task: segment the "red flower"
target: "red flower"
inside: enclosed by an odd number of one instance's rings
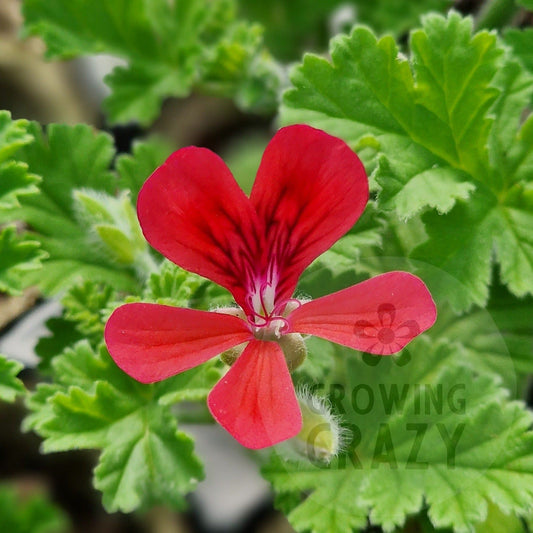
[[[436,310],[430,294],[421,280],[406,272],[391,272],[313,301],[302,303],[291,298],[299,277],[305,268],[352,227],[363,211],[368,199],[368,182],[362,162],[343,141],[308,126],[296,125],[279,130],[265,150],[250,197],[245,196],[221,158],[205,148],[190,147],[179,150],[151,175],[138,196],[138,216],[144,234],[151,245],[180,267],[206,277],[228,289],[241,309],[229,314],[227,309],[211,312],[142,303],[127,304],[116,309],[107,322],[104,339],[116,364],[139,382],[148,383],[161,380],[196,366],[239,344],[249,344],[208,396],[208,406],[214,418],[244,446],[256,449],[272,445],[296,435],[301,430],[301,415],[284,353],[280,347],[287,335],[295,333],[312,334],[358,350],[387,354],[400,350],[417,334],[429,328],[435,322]],[[396,324],[416,321],[417,328],[394,338],[396,342],[376,344],[375,338],[360,333],[358,322],[380,329],[379,308],[384,304],[394,306]]]

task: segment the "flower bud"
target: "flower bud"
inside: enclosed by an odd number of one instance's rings
[[[343,431],[327,400],[312,394],[308,388],[302,388],[297,391],[297,395],[302,415],[302,428],[299,434],[290,441],[298,453],[313,461],[328,463],[338,454],[342,446],[343,436]]]

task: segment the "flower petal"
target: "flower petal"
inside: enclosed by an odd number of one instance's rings
[[[250,198],[267,230],[266,254],[262,258],[264,272],[271,270],[277,271],[280,277],[277,283],[276,300],[280,301],[291,296],[301,273],[316,257],[325,251],[352,227],[365,208],[368,198],[368,181],[363,165],[357,156],[343,141],[324,132],[305,125],[296,125],[280,129],[267,146],[260,165]]]
[[[258,449],[273,445],[296,435],[301,430],[302,419],[291,378],[282,352],[277,343],[253,340],[248,345],[242,354],[211,392],[208,398],[208,406],[214,418],[242,445],[252,449]]]
[[[112,357],[118,366],[133,378],[143,383],[150,383],[162,380],[201,364],[214,356],[251,338],[251,334],[245,322],[237,317],[218,313],[173,307],[155,304],[131,303],[117,308],[110,317],[105,327],[105,341]]]
[[[290,331],[315,335],[355,349],[376,354],[387,355],[398,352],[416,336],[431,327],[436,319],[436,307],[426,286],[419,278],[406,272],[391,272],[373,278],[351,287],[304,304],[289,315]],[[387,312],[388,320],[383,320],[384,308]]]
[[[239,187],[225,163],[215,154],[206,148],[188,147],[173,153],[147,180],[139,194],[137,208],[139,220],[144,234],[149,243],[166,257],[184,269],[206,277],[230,290],[238,303],[244,305],[244,279],[251,278],[258,251],[264,248],[261,241],[264,232],[250,201]]]

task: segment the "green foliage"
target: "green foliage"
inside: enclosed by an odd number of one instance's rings
[[[379,40],[366,28],[356,28],[350,36],[333,39],[331,47],[332,62],[309,54],[292,74],[293,88],[285,93],[282,116],[285,123],[308,122],[342,137],[356,148],[372,147],[365,160],[380,188],[378,207],[394,211],[401,220],[423,212],[428,241],[414,250],[412,256],[419,261],[419,271],[438,299],[449,299],[454,311],[464,311],[474,304],[482,305],[487,301],[492,249],[496,248],[502,278],[514,295],[533,294],[533,256],[529,228],[533,222],[531,195],[532,136],[533,122],[530,118],[520,126],[520,118],[533,93],[531,78],[505,51],[493,34],[483,31],[471,36],[472,21],[452,12],[448,17],[428,14],[423,20],[423,28],[412,32],[410,39],[411,58],[401,56],[391,36]],[[462,280],[463,291],[452,292],[450,279]]]
[[[160,266],[159,270],[151,275],[146,285],[142,300],[167,305],[182,307],[189,307],[198,309],[209,310],[218,306],[229,305],[233,300],[228,291],[198,275],[186,271],[166,259]]]
[[[118,183],[137,187],[140,174],[146,172],[145,180],[153,169],[155,153],[151,146],[139,145],[135,152],[141,158],[137,163],[135,156],[122,159],[118,176],[110,169],[114,153],[111,136],[96,132],[86,125],[70,126],[52,124],[47,129],[47,136],[36,123],[27,127],[35,140],[19,149],[18,155],[32,172],[41,176],[40,193],[19,197],[20,206],[3,212],[0,216],[1,220],[23,220],[30,228],[29,236],[49,255],[38,275],[26,275],[24,284],[38,283],[45,293],[55,293],[83,280],[110,283],[118,290],[131,291],[138,289],[139,283],[154,267],[146,242],[142,236],[130,198],[124,193],[118,198],[113,197]]]
[[[157,117],[163,100],[168,97],[185,97],[196,87],[220,96],[231,96],[243,107],[270,112],[274,111],[279,83],[277,67],[263,47],[261,27],[244,23],[236,18],[234,1],[230,0],[181,0],[174,2],[163,0],[106,1],[60,0],[51,4],[45,0],[24,0],[25,35],[39,35],[46,41],[48,58],[70,58],[86,54],[108,53],[126,60],[127,66],[118,66],[105,80],[113,92],[104,103],[111,122],[124,122],[135,120],[146,126]]]
[[[151,173],[169,156],[172,150],[168,144],[162,140],[151,138],[146,141],[133,143],[132,154],[123,154],[118,157],[116,161],[116,167],[118,174],[118,185],[120,189],[130,191],[133,205],[136,205],[137,197],[142,186]]]
[[[28,173],[28,167],[23,163],[14,159],[14,156],[19,149],[32,141],[32,137],[28,132],[28,121],[24,120],[18,120],[12,121],[9,111],[0,111],[0,209],[9,208],[18,205],[18,196],[22,194],[29,194],[36,191],[35,183],[39,182],[37,176]]]
[[[330,399],[348,431],[345,450],[330,466],[303,460],[289,461],[276,455],[264,469],[264,476],[272,482],[295,530],[316,533],[364,528],[369,515],[371,523],[381,526],[388,532],[403,524],[408,516],[420,511],[426,502],[431,521],[436,528],[451,527],[458,532],[472,531],[474,525],[486,519],[488,501],[506,514],[521,513],[533,503],[533,434],[530,430],[532,416],[521,403],[509,401],[504,391],[490,378],[476,374],[461,362],[461,351],[447,341],[435,344],[421,337],[399,356],[383,358],[376,356],[355,358],[345,351],[346,368],[339,375],[342,381],[329,389]],[[306,492],[307,498],[296,497]]]
[[[68,531],[68,520],[64,513],[49,501],[45,496],[38,494],[33,494],[29,497],[21,498],[17,490],[13,487],[4,484],[0,486],[0,530],[5,532],[14,533],[63,533]]]
[[[0,291],[12,294],[20,293],[21,289],[25,287],[24,279],[25,275],[40,269],[41,265],[40,261],[44,258],[45,254],[41,251],[38,242],[17,237],[17,229],[13,226],[8,226],[0,231]]]
[[[0,355],[0,399],[4,401],[13,402],[17,396],[25,392],[25,388],[21,380],[16,377],[24,366],[16,361],[11,361]]]
[[[365,279],[371,273],[375,273],[375,265],[368,261],[369,258],[375,257],[382,252],[383,238],[385,231],[385,218],[376,208],[374,202],[370,202],[362,216],[347,234],[327,251],[316,259],[306,270],[299,280],[297,296],[316,298],[340,290]]]
[[[192,439],[177,429],[176,419],[165,404],[172,403],[169,394],[175,390],[185,390],[191,380],[196,397],[199,380],[197,373],[185,373],[161,384],[143,385],[130,378],[117,367],[104,348],[94,351],[85,340],[55,358],[52,363],[54,384],[40,384],[28,401],[29,415],[25,421],[25,429],[33,429],[44,438],[43,449],[46,453],[81,448],[96,448],[102,450],[99,462],[94,472],[94,484],[103,494],[103,503],[107,510],[128,512],[158,504],[181,508],[185,505],[184,495],[193,489],[203,476],[202,466],[194,454]],[[202,371],[210,372],[207,364]]]
[[[297,60],[303,52],[312,50],[321,51],[325,48],[332,31],[343,31],[347,26],[356,22],[368,24],[378,33],[388,33],[399,36],[418,24],[421,15],[430,11],[443,11],[452,3],[448,0],[421,0],[414,2],[407,0],[397,0],[393,2],[386,0],[375,0],[371,2],[364,0],[325,0],[311,3],[305,0],[276,0],[266,3],[253,0],[239,0],[240,11],[249,19],[259,21],[265,28],[265,43],[275,56],[286,61]]]

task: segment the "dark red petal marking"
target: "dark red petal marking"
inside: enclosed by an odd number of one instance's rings
[[[373,278],[354,286],[304,304],[289,315],[290,331],[315,335],[352,348],[370,353],[386,355],[399,351],[416,336],[432,326],[436,318],[436,307],[426,286],[417,276],[404,272],[391,272]]]
[[[217,313],[152,304],[140,303],[124,304],[114,311],[107,322],[105,330],[105,341],[112,357],[118,366],[133,378],[143,383],[149,383],[159,381],[199,365],[222,352],[252,338],[251,334],[245,322],[237,317]]]
[[[290,375],[282,351],[277,343],[253,340],[248,345],[245,350],[226,374],[213,389],[208,398],[208,406],[214,418],[239,442],[244,446],[254,449],[264,448],[290,438],[299,433],[302,423],[301,414]]]
[[[259,249],[265,249],[261,242],[264,231],[250,201],[239,187],[224,162],[215,154],[205,148],[189,147],[174,152],[162,166],[155,170],[140,191],[137,208],[139,220],[145,237],[152,246],[173,262],[185,269],[206,277],[230,290],[238,303],[242,306],[245,300],[245,280],[252,277]]]
[[[280,129],[265,150],[251,194],[250,199],[267,229],[267,247],[261,260],[263,273],[268,271],[268,265],[275,262],[281,278],[278,284],[276,302],[291,296],[301,273],[315,258],[325,251],[353,226],[362,213],[368,200],[368,181],[363,165],[355,154],[343,141],[324,132],[304,125],[296,125]]]

